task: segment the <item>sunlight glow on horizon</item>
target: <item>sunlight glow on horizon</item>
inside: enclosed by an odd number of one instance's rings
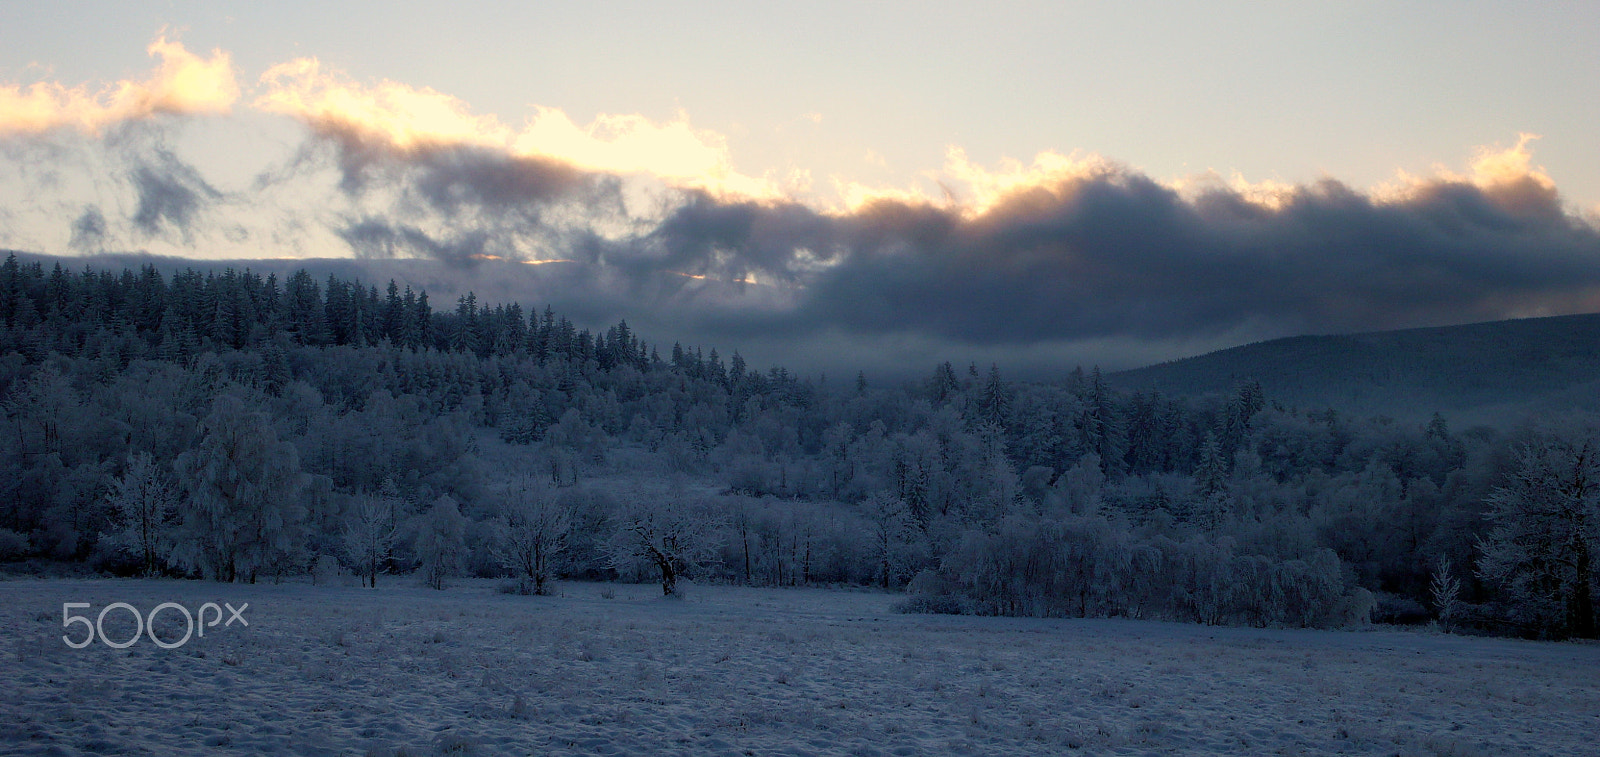
[[[568,259],[521,259],[510,261],[526,265],[534,265],[532,266],[559,263],[575,263],[579,261]],[[501,262],[507,261],[508,258],[498,255],[482,253],[476,253],[467,256],[470,260]]]

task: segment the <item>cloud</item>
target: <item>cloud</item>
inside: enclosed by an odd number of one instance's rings
[[[505,146],[512,133],[492,116],[474,116],[461,100],[428,88],[416,88],[387,80],[370,87],[357,84],[337,73],[325,72],[316,58],[304,58],[273,66],[259,78],[265,92],[252,101],[255,109],[291,116],[308,123],[313,129],[339,135],[353,132],[403,153],[443,145]]]
[[[641,214],[623,202],[622,178],[475,142],[397,148],[391,141],[375,153],[341,147],[342,161],[369,154],[361,186],[386,186],[398,199],[346,223],[339,234],[360,256],[427,256],[458,264],[490,259],[574,261],[538,275],[561,286],[533,288],[561,307],[669,324],[719,342],[797,340],[815,345],[821,334],[860,346],[875,340],[956,351],[1039,356],[1093,343],[1126,354],[1297,334],[1393,328],[1600,309],[1600,231],[1566,210],[1553,182],[1531,162],[1526,137],[1509,149],[1480,151],[1466,174],[1439,171],[1366,192],[1330,179],[1303,185],[1209,180],[1174,185],[1097,156],[1045,155],[983,167],[952,149],[943,171],[930,175],[942,198],[915,191],[861,193],[845,206],[821,207],[796,200],[734,196],[680,187],[658,197],[661,205]],[[329,130],[335,144],[360,138]]]
[[[187,244],[192,240],[195,226],[207,204],[222,199],[223,195],[209,184],[196,169],[180,160],[169,148],[157,145],[135,158],[127,177],[136,194],[136,207],[131,219],[134,226],[148,238],[176,231]]]
[[[0,135],[35,134],[63,128],[94,134],[120,122],[149,118],[159,114],[226,114],[240,95],[229,54],[215,49],[207,59],[188,52],[181,43],[160,37],[147,48],[150,55],[161,59],[161,65],[144,81],[122,80],[93,91],[86,85],[69,87],[53,82],[38,82],[31,85],[0,85]]]
[[[447,147],[490,148],[518,160],[560,164],[572,170],[617,175],[646,174],[674,186],[702,190],[719,196],[776,197],[781,194],[775,183],[734,170],[725,138],[713,132],[694,129],[684,114],[669,123],[658,123],[639,115],[601,115],[582,128],[560,109],[542,108],[518,131],[493,116],[474,114],[464,101],[434,90],[386,80],[370,85],[360,84],[337,72],[326,71],[316,58],[302,58],[272,67],[260,79],[263,92],[253,102],[254,108],[299,119],[361,162],[376,149],[386,148],[401,155],[419,155]]]
[[[353,221],[337,232],[349,244],[357,257],[377,259],[415,257],[431,258],[454,266],[467,266],[478,260],[506,258],[493,252],[493,241],[487,233],[479,230],[465,232],[448,239],[437,239],[415,226],[391,223],[379,218],[366,218]]]
[[[1128,340],[1168,344],[1430,325],[1600,309],[1600,231],[1565,210],[1552,181],[1527,161],[1525,139],[1509,150],[1481,152],[1470,175],[1441,173],[1386,192],[1366,193],[1330,179],[1306,185],[1244,186],[1215,184],[1179,189],[1107,160],[1052,157],[987,170],[953,159],[966,201],[953,192],[942,202],[903,196],[880,197],[845,211],[824,211],[794,202],[728,202],[693,193],[649,233],[628,242],[636,252],[607,257],[636,279],[667,269],[709,277],[749,293],[738,307],[702,305],[677,317],[728,336],[814,335],[826,331],[863,338],[923,338],[966,350]]]
[[[162,36],[153,41],[146,50],[161,63],[143,80],[126,79],[94,88],[43,81],[28,86],[0,85],[0,140],[26,192],[20,204],[31,213],[60,217],[63,207],[85,208],[71,223],[65,245],[82,253],[104,249],[107,245],[125,243],[128,231],[145,239],[159,238],[191,245],[208,206],[225,198],[192,166],[179,159],[170,146],[178,124],[156,118],[165,115],[220,115],[229,113],[240,94],[229,53],[217,49],[205,58]],[[53,196],[86,188],[88,192],[76,202]],[[221,233],[228,239],[243,239],[236,224]],[[107,217],[107,211],[130,207],[132,215]],[[122,200],[131,195],[131,205]]]
[[[832,264],[844,251],[838,222],[796,202],[765,203],[753,201],[723,202],[705,193],[688,193],[678,207],[638,243],[656,253],[648,259],[654,267],[732,282],[762,281],[769,284],[804,285],[818,267]]]
[[[73,249],[81,253],[97,252],[103,250],[107,234],[107,223],[103,214],[97,206],[89,205],[73,223],[70,245]]]
[[[302,59],[275,66],[260,78],[263,93],[254,100],[253,107],[305,122],[314,138],[297,159],[301,169],[272,179],[279,182],[292,180],[330,161],[339,175],[338,188],[358,208],[337,218],[332,231],[361,257],[427,256],[458,266],[489,258],[539,258],[571,221],[585,228],[623,217],[622,185],[616,175],[582,169],[569,161],[511,148],[520,137],[492,116],[475,116],[464,102],[446,94],[389,81],[363,86],[336,72],[326,72],[315,59]]]
[[[639,115],[600,115],[586,127],[579,127],[559,109],[542,108],[517,137],[512,147],[514,154],[542,156],[565,162],[581,169],[616,174],[648,174],[680,187],[698,190],[721,197],[774,199],[784,194],[772,180],[742,174],[734,169],[725,138],[715,132],[694,129],[682,112],[673,122],[659,124]]]
[[[889,201],[842,219],[853,227],[851,253],[812,281],[804,315],[862,332],[927,331],[969,343],[1098,338],[1121,335],[1163,339],[1253,329],[1263,336],[1440,324],[1600,306],[1600,233],[1565,212],[1549,179],[1517,162],[1521,144],[1509,152],[1481,156],[1473,178],[1438,176],[1384,198],[1369,196],[1332,180],[1280,190],[1268,201],[1228,186],[1208,188],[1191,197],[1127,168],[1103,166],[1002,186],[972,211]]]

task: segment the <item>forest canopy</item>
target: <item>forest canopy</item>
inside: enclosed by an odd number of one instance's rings
[[[86,570],[246,581],[355,574],[368,586],[405,574],[438,588],[458,576],[504,577],[513,591],[543,594],[558,577],[653,580],[675,594],[680,579],[780,585],[857,583],[907,591],[906,609],[987,614],[1154,617],[1205,623],[1299,626],[1436,621],[1453,630],[1548,637],[1594,636],[1600,436],[1580,421],[1458,430],[1437,413],[1424,425],[1283,404],[1246,379],[1227,392],[1188,397],[1116,390],[1093,368],[1050,382],[1008,382],[999,366],[933,365],[924,380],[889,386],[805,377],[780,367],[754,369],[736,352],[646,342],[623,321],[594,333],[545,307],[479,302],[471,292],[437,311],[422,290],[296,272],[284,280],[240,270],[72,270],[10,256],[0,268],[0,388],[8,440],[0,454],[0,560],[12,570]]]

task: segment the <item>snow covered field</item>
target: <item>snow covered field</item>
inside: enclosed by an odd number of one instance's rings
[[[1600,646],[1475,639],[1390,631],[1331,632],[1228,629],[1146,622],[909,616],[892,613],[893,596],[866,592],[695,587],[687,601],[662,600],[657,587],[563,583],[563,597],[498,595],[493,582],[468,581],[439,593],[393,580],[377,589],[112,580],[15,580],[0,585],[0,754],[147,754],[276,753],[321,754],[1151,754],[1592,755],[1600,753]],[[119,600],[147,613],[162,602],[248,604],[248,625],[217,626],[174,650],[161,649],[146,636],[126,649],[67,647],[61,634],[83,638],[83,625],[62,629],[62,602],[89,602],[89,619]],[[105,615],[106,635],[119,642],[133,634],[132,616],[119,608]],[[182,636],[182,615],[168,610],[161,614],[157,635],[170,642]]]

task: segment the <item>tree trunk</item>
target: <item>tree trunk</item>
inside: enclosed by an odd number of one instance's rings
[[[1569,624],[1572,629],[1573,635],[1579,638],[1591,639],[1597,637],[1592,589],[1592,566],[1589,545],[1580,538],[1576,547],[1575,576],[1569,606]]]
[[[805,545],[804,558],[802,572],[802,582],[806,585],[811,584],[811,572],[812,546],[809,534],[808,534]]]
[[[669,560],[659,560],[658,565],[662,574],[662,581],[663,595],[669,597],[673,597],[677,596],[677,572]]]
[[[748,530],[741,525],[741,537],[743,545],[744,561],[744,583],[748,586],[751,582],[751,557]]]
[[[533,593],[537,596],[543,596],[545,592],[546,571],[545,560],[541,543],[535,542],[533,556]]]

